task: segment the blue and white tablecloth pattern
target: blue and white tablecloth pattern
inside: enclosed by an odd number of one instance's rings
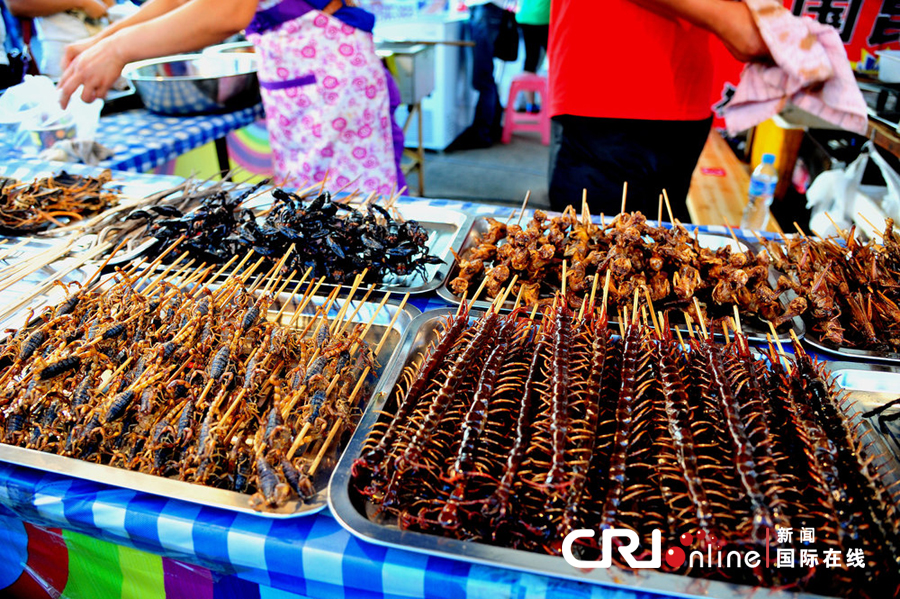
[[[435,557],[375,545],[355,538],[342,528],[327,509],[314,515],[289,519],[274,519],[236,513],[145,493],[129,491],[53,473],[0,463],[0,513],[37,525],[76,531],[93,537],[191,563],[261,585],[312,597],[430,598],[491,597],[554,598],[560,597],[642,599],[657,595],[622,590]],[[461,210],[474,215],[509,214],[513,209],[460,201],[402,198],[399,203],[412,202]],[[55,170],[58,165],[21,161],[0,166],[0,174],[26,177]],[[114,177],[128,186],[134,185],[171,187],[178,178],[121,172]],[[448,305],[442,300],[431,295],[415,303],[423,310]],[[727,234],[725,227],[699,227],[702,231]],[[92,172],[89,167],[64,165],[74,172]]]
[[[155,114],[144,109],[134,110],[101,117],[96,136],[97,141],[115,152],[113,157],[100,163],[102,167],[125,171],[144,172],[164,164],[191,150],[223,137],[232,131],[248,125],[264,116],[262,105],[258,104],[252,107],[229,113],[194,116],[166,116]]]

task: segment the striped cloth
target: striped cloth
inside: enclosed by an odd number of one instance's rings
[[[12,465],[0,463],[0,556],[0,596],[37,598],[62,596],[75,598],[208,599],[232,598],[293,599],[306,597],[329,598],[448,598],[472,597],[648,599],[659,595],[619,590],[381,547],[356,539],[340,526],[328,510],[305,517],[273,519],[231,512]],[[77,165],[50,165],[38,162],[16,161],[0,165],[0,175],[28,179],[64,168],[80,174],[94,173],[99,169]],[[174,186],[179,178],[119,172],[113,176],[129,190],[156,190]],[[460,201],[402,198],[401,203],[412,202],[461,210],[471,215],[510,214],[512,209]],[[412,300],[422,311],[448,304],[431,295]],[[725,227],[699,227],[704,231],[727,234]]]

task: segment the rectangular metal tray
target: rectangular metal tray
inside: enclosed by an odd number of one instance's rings
[[[840,387],[852,391],[855,402],[854,410],[863,413],[870,411],[900,397],[900,368],[879,364],[869,364],[854,362],[826,362]],[[896,460],[900,460],[900,420],[886,421],[882,422],[877,415],[869,418],[868,422],[873,430],[890,449]],[[890,408],[884,415],[900,412],[900,405]],[[900,472],[896,468],[889,471],[894,480],[900,477]],[[880,427],[884,423],[884,430]]]
[[[439,288],[448,277],[451,267],[454,263],[453,251],[458,253],[467,231],[471,228],[472,217],[460,211],[440,207],[420,206],[413,204],[398,204],[394,206],[404,220],[415,220],[429,232],[428,248],[431,254],[443,260],[443,264],[424,265],[425,275],[414,273],[401,276],[389,274],[380,282],[376,284],[375,291],[417,295],[431,292]],[[244,207],[258,211],[271,205],[271,195],[263,194]],[[321,287],[326,291],[335,288],[326,282]],[[351,286],[349,281],[341,286],[347,289]],[[165,269],[166,265],[161,263],[159,270]]]
[[[145,492],[198,504],[273,518],[280,518],[309,515],[322,510],[327,504],[328,480],[337,458],[327,456],[314,482],[318,493],[306,502],[294,498],[278,509],[261,512],[250,507],[250,495],[84,461],[78,459],[7,445],[0,443],[0,461],[7,462],[123,488]],[[376,382],[389,365],[397,361],[394,357],[400,350],[399,345],[407,328],[421,311],[408,304],[400,312],[381,351],[376,357],[381,365],[372,376]],[[385,304],[375,319],[365,338],[373,347],[378,342],[399,309],[398,303],[393,300]],[[318,306],[325,304],[326,296],[313,296],[296,325],[303,328]],[[366,323],[371,318],[382,298],[378,296],[377,301],[366,301],[352,321]],[[290,294],[282,293],[268,313],[268,319],[274,319],[283,302],[290,300]],[[329,320],[335,318],[342,304],[340,300],[334,302],[328,315]],[[293,305],[282,314],[281,321],[288,324],[294,313]],[[350,303],[346,314],[351,315],[359,304],[358,300]]]
[[[475,563],[568,579],[580,582],[661,594],[666,596],[762,599],[813,598],[821,595],[791,593],[774,589],[733,584],[647,570],[632,572],[616,567],[583,571],[569,566],[563,558],[399,529],[396,525],[371,521],[364,513],[365,505],[356,505],[349,492],[350,472],[353,461],[359,456],[367,436],[377,421],[405,366],[418,357],[439,334],[439,324],[447,316],[456,312],[452,308],[425,312],[417,317],[405,333],[400,349],[386,369],[358,426],[332,476],[329,503],[332,512],[342,526],[361,539],[384,546]],[[898,476],[897,461],[891,456],[883,438],[865,422],[861,426],[868,426],[865,440],[873,442],[872,455],[880,454],[875,463],[888,462],[893,476]],[[866,385],[866,379],[846,373],[842,363],[838,368],[838,381],[852,381],[857,385]],[[852,402],[847,416],[856,421],[863,409]],[[853,388],[854,399],[863,389]],[[900,390],[900,373],[895,382]],[[857,367],[852,364],[845,368]]]
[[[883,363],[887,364],[900,365],[900,353],[888,352],[890,353],[881,353],[869,350],[865,350],[843,347],[838,347],[819,339],[816,333],[812,331],[810,326],[806,335],[803,339],[803,343],[807,345],[811,348],[826,355],[851,360],[860,360]],[[898,384],[898,390],[900,390],[900,384]]]
[[[479,217],[474,219],[462,245],[456,252],[463,257],[465,251],[473,247],[488,229],[487,217]],[[742,315],[742,328],[750,341],[767,342],[766,336],[771,331],[755,318]],[[450,283],[459,273],[458,263],[454,260],[445,281],[438,289],[438,296],[452,304],[458,304],[462,298],[450,289]],[[735,241],[727,236],[698,232],[697,236],[701,246],[711,249],[717,249],[724,246],[735,248]],[[791,341],[791,329],[797,337],[803,339],[807,328],[800,317],[794,317],[791,322],[791,328],[779,331],[778,336],[780,341]],[[471,304],[473,308],[485,310],[491,306],[490,300],[478,300]],[[769,278],[770,284],[776,285],[778,273],[770,267]],[[502,310],[511,311],[514,306],[514,297],[501,306]],[[672,328],[687,334],[687,326],[672,322]],[[752,243],[743,244],[738,249],[756,251]],[[505,221],[507,216],[494,215],[495,219]],[[718,337],[722,336],[722,331],[710,331]],[[615,318],[610,319],[615,323]]]

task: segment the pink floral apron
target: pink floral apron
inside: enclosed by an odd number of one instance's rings
[[[299,187],[323,180],[327,173],[332,188],[348,187],[369,193],[389,194],[396,189],[397,177],[389,107],[389,96],[385,70],[375,51],[373,36],[319,10],[310,10],[301,16],[275,22],[256,19],[247,32],[259,55],[259,79],[273,155],[275,177],[286,178],[288,186]],[[290,15],[287,9],[281,9],[280,16]]]

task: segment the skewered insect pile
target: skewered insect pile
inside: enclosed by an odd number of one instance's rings
[[[168,279],[166,273],[144,285],[154,263],[143,276],[118,271],[115,283],[79,290],[60,305],[42,314],[35,325],[12,335],[0,352],[0,402],[3,443],[254,495],[250,504],[260,509],[280,507],[289,497],[309,498],[326,482],[315,475],[323,460],[332,461],[342,434],[352,430],[369,392],[365,382],[375,365],[373,352],[364,339],[370,325],[354,324],[346,302],[333,320],[326,318],[339,293],[337,288],[312,318],[299,319],[321,282],[307,287],[299,308],[289,321],[282,320],[287,301],[272,321],[266,315],[283,288],[273,277],[260,292],[246,286],[246,279],[260,266],[260,261],[213,290],[202,282],[213,274],[210,267],[189,278]]]
[[[429,232],[415,221],[395,219],[388,210],[376,204],[366,204],[363,210],[333,199],[327,191],[314,197],[299,195],[276,188],[272,190],[273,205],[261,224],[253,212],[239,207],[258,187],[235,194],[221,193],[206,198],[197,211],[185,215],[174,209],[155,216],[144,210],[134,213],[128,217],[149,219],[147,234],[163,240],[156,251],[163,251],[183,235],[187,237],[182,247],[206,262],[222,262],[251,248],[259,254],[276,260],[282,257],[290,246],[295,245],[297,249],[283,266],[282,272],[311,270],[314,277],[326,276],[336,283],[347,283],[365,270],[369,281],[377,282],[391,276],[400,277],[417,273],[425,274],[425,266],[444,262],[428,253]]]
[[[871,240],[865,243],[856,238],[854,229],[844,233],[842,239],[811,238],[805,235],[783,240],[783,243],[761,240],[772,256],[775,268],[789,275],[780,279],[779,287],[792,288],[809,306],[803,315],[811,321],[813,331],[833,345],[883,352],[900,352],[900,247],[900,236],[893,229],[893,219],[887,219],[881,243]]]
[[[815,549],[820,559],[814,568],[796,561],[794,568],[677,569],[681,573],[742,583],[856,597],[892,596],[900,584],[900,523],[894,498],[843,411],[844,398],[836,395],[826,372],[795,345],[796,359],[781,358],[773,347],[764,358],[752,353],[742,333],[726,345],[713,344],[707,337],[673,340],[666,322],[648,325],[635,299],[618,338],[609,329],[605,311],[572,311],[560,300],[539,320],[489,311],[472,322],[465,310],[450,319],[424,355],[411,360],[351,470],[351,494],[368,516],[410,530],[559,556],[563,539],[574,529],[633,529],[646,544],[653,530],[662,530],[662,547],[679,546],[680,535],[705,533],[696,550],[755,551],[764,556],[767,532],[773,548]],[[865,568],[823,566],[825,550],[858,550],[864,553]],[[599,534],[574,548],[581,559],[599,559]],[[796,531],[803,527],[816,528],[815,543],[803,546]],[[792,542],[776,544],[778,528],[794,527]]]
[[[81,176],[62,171],[57,175],[41,178],[29,183],[23,183],[9,178],[0,178],[0,231],[10,234],[24,234],[37,232],[53,224],[62,225],[64,221],[77,221],[117,204],[119,194],[105,187],[112,179],[111,172],[107,170],[97,177]]]
[[[519,277],[513,295],[521,289],[525,305],[546,305],[562,286],[562,262],[567,262],[566,298],[570,307],[577,308],[595,278],[611,273],[609,293],[610,309],[627,307],[635,289],[647,286],[657,306],[666,310],[687,310],[696,318],[728,317],[736,304],[744,316],[757,315],[780,326],[804,310],[807,304],[802,298],[785,307],[778,298],[785,289],[773,289],[768,282],[769,258],[766,253],[738,252],[727,246],[714,251],[701,246],[696,237],[679,224],[670,229],[651,225],[640,212],[620,214],[608,224],[601,226],[592,222],[586,212],[579,219],[571,205],[560,216],[550,217],[538,209],[525,227],[488,218],[489,229],[476,246],[463,253],[459,260],[459,275],[450,282],[451,289],[461,296],[484,279],[489,297],[496,297],[514,275]],[[694,297],[702,303],[701,314],[695,313]]]

